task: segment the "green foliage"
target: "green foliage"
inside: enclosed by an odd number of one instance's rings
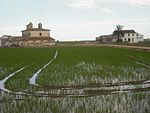
[[[122,30],[124,26],[122,25],[118,25],[120,24],[116,25],[116,31],[118,31]]]

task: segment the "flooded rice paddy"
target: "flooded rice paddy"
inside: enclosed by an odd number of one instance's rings
[[[33,112],[40,113],[150,113],[150,81],[149,54],[135,51],[132,55],[133,50],[126,55],[126,60],[122,60],[119,55],[113,59],[108,55],[111,54],[104,51],[110,48],[103,48],[100,53],[96,52],[91,54],[85,52],[87,48],[78,48],[82,50],[81,53],[75,50],[75,53],[72,49],[66,54],[65,48],[59,49],[53,48],[53,50],[50,50],[52,54],[49,58],[47,55],[47,60],[43,63],[40,62],[38,66],[37,63],[27,62],[26,66],[20,66],[11,72],[5,72],[10,69],[0,66],[0,74],[4,76],[0,83],[0,113],[35,113]],[[117,50],[113,49],[114,54],[118,55],[118,52],[127,52],[128,50],[121,49]],[[96,51],[101,48],[88,48],[91,51]],[[102,53],[107,55],[104,57]],[[39,61],[44,60],[46,59],[40,59]]]

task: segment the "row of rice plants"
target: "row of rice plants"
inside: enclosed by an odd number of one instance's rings
[[[40,84],[43,86],[49,86],[74,85],[78,85],[78,84],[82,85],[86,84],[101,83],[112,82],[110,83],[125,81],[150,79],[149,75],[150,71],[150,69],[146,68],[141,65],[137,64],[136,61],[132,60],[128,57],[128,55],[132,55],[136,57],[137,59],[137,56],[141,58],[140,62],[146,62],[150,61],[150,59],[147,58],[150,57],[149,53],[138,51],[125,49],[111,48],[91,47],[83,47],[79,48],[60,48],[59,50],[59,54],[57,58],[48,68],[43,71],[39,77],[38,82]]]
[[[29,80],[32,75],[40,68],[52,58],[55,52],[55,48],[8,48],[4,48],[0,49],[0,50],[3,54],[4,52],[5,57],[1,57],[0,61],[3,61],[1,65],[2,65],[3,68],[6,68],[7,72],[2,75],[0,75],[1,78],[3,79],[11,73],[26,65],[29,65],[29,67],[21,72],[17,74],[11,78],[6,82],[6,87],[11,90],[11,89],[14,90],[19,91],[24,89],[25,90],[29,85]],[[11,63],[18,65],[13,67]],[[7,70],[10,68],[14,68],[11,71]],[[10,63],[10,67],[9,65]],[[6,66],[7,65],[9,66]]]
[[[105,95],[92,97],[78,98],[27,98],[23,100],[11,100],[7,101],[7,100],[0,102],[0,112],[5,113],[149,113],[150,111],[150,92],[146,92],[148,93],[123,93],[115,95]]]
[[[150,69],[149,69],[142,67],[138,68],[125,66],[121,67],[111,66],[101,65],[93,63],[94,64],[86,64],[86,63],[83,65],[78,67],[76,66],[71,66],[69,67],[65,65],[54,65],[54,64],[50,66],[45,70],[43,72],[39,77],[38,80],[38,84],[39,84],[44,87],[53,87],[55,88],[57,86],[74,86],[83,85],[83,86],[92,84],[94,85],[98,84],[113,83],[123,82],[132,81],[148,80],[150,79],[149,75],[150,73]]]

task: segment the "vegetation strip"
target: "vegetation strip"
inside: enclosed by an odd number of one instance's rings
[[[2,80],[0,82],[0,90],[4,91],[5,92],[13,92],[5,88],[5,82],[9,79],[16,74],[20,72],[29,66],[30,65],[26,66],[14,72]]]
[[[133,88],[117,89],[108,89],[110,90],[106,89],[88,89],[84,90],[79,93],[64,93],[60,94],[54,93],[53,94],[39,93],[35,92],[35,93],[17,92],[10,92],[8,93],[18,95],[21,97],[18,99],[23,100],[24,100],[24,98],[26,99],[27,97],[25,96],[38,97],[38,98],[42,97],[41,99],[45,99],[43,97],[56,98],[62,98],[66,97],[71,98],[77,98],[92,97],[102,95],[109,95],[116,94],[127,93],[131,92],[129,93],[145,92],[149,92],[150,91],[150,87],[148,86],[149,87],[141,88],[135,88],[131,89]],[[23,97],[24,96],[26,97]]]
[[[36,84],[36,80],[39,75],[43,69],[44,69],[53,62],[56,58],[58,54],[58,50],[56,50],[55,55],[52,60],[51,60],[40,69],[30,78],[29,83],[29,84],[33,85],[38,86],[38,84]]]
[[[97,88],[112,87],[119,87],[124,86],[137,85],[141,85],[150,84],[150,80],[141,80],[139,81],[131,81],[123,82],[109,83],[111,82],[107,83],[98,83],[92,84],[78,85],[68,85],[64,86],[66,85],[58,86],[52,86],[38,87],[41,88],[48,90],[74,90],[78,89],[93,88]]]
[[[146,64],[139,61],[138,59],[131,55],[129,55],[129,58],[135,61],[135,63],[144,67],[150,69],[150,66]]]
[[[123,48],[127,48],[139,50],[145,50],[150,51],[150,47],[146,47],[138,46],[131,46],[125,45],[121,45],[107,44],[102,44],[97,46],[101,46],[112,47]]]
[[[136,63],[145,67],[146,68],[150,69],[150,66],[140,62],[136,62]]]

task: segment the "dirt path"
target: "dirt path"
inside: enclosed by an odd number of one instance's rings
[[[140,50],[145,50],[150,51],[150,47],[146,47],[136,46],[132,46],[120,45],[106,44],[102,44],[99,46],[104,46],[113,47],[124,48],[128,48]]]

